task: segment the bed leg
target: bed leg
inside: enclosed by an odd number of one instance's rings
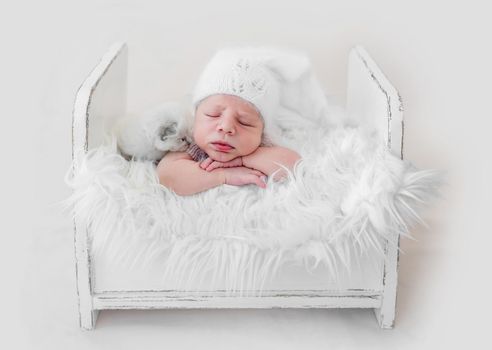
[[[399,236],[396,245],[387,243],[385,249],[386,260],[384,265],[383,278],[383,289],[381,307],[374,310],[377,320],[381,328],[386,329],[392,329],[394,326],[396,307],[397,288],[399,251]]]
[[[382,329],[393,329],[394,325],[395,313],[395,309],[387,308],[386,309],[384,305],[380,308],[375,308],[374,311],[377,320],[379,325]]]
[[[74,235],[75,257],[75,267],[79,317],[79,324],[82,329],[89,330],[94,329],[98,314],[98,310],[93,309],[91,261],[90,261],[88,237],[87,227],[84,223],[80,222],[79,217],[75,214],[74,221]]]
[[[90,310],[92,309],[84,310],[80,309],[80,314],[79,323],[81,328],[85,330],[92,330],[96,327],[95,326],[99,312],[99,310]]]

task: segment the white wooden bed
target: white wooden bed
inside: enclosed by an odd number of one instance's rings
[[[394,326],[397,284],[398,248],[387,245],[384,259],[376,253],[363,258],[359,267],[354,267],[350,274],[343,276],[335,285],[328,277],[330,272],[321,266],[310,274],[298,266],[284,266],[277,278],[268,284],[261,296],[230,296],[223,289],[179,290],[161,280],[158,266],[144,269],[126,270],[116,267],[103,258],[96,261],[90,254],[87,225],[79,219],[76,212],[74,222],[77,290],[79,303],[79,318],[81,328],[89,330],[95,327],[98,311],[108,309],[157,309],[180,308],[372,308],[381,327],[390,329]],[[127,63],[128,49],[126,43],[116,43],[106,53],[78,90],[73,112],[73,157],[80,157],[82,153],[102,143],[104,132],[110,129],[116,118],[124,115],[126,106],[127,82]],[[348,70],[347,111],[355,123],[363,123],[380,133],[382,142],[386,143],[393,153],[403,158],[403,132],[402,103],[399,95],[362,46],[356,46],[350,52]]]

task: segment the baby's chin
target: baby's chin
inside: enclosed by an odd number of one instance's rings
[[[207,150],[206,154],[207,153],[209,157],[216,161],[223,162],[227,162],[232,160],[240,156],[236,151],[235,149],[231,151],[233,152],[221,152],[214,150]]]

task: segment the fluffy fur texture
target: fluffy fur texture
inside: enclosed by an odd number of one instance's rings
[[[106,145],[89,151],[76,166],[77,172],[68,171],[66,181],[75,190],[66,203],[89,227],[92,254],[110,256],[116,264],[134,265],[157,264],[162,267],[163,278],[175,281],[185,290],[192,280],[194,284],[209,271],[213,271],[214,280],[226,281],[227,290],[233,292],[249,290],[261,293],[264,282],[275,274],[280,266],[288,261],[302,263],[309,270],[321,263],[328,266],[335,281],[341,268],[349,269],[364,252],[374,248],[382,254],[384,239],[394,243],[399,235],[407,235],[412,224],[423,223],[418,212],[436,193],[441,180],[438,173],[432,170],[417,171],[408,161],[403,161],[391,154],[384,145],[379,135],[370,134],[356,127],[314,128],[308,124],[303,128],[286,128],[283,136],[291,147],[299,152],[303,158],[284,181],[272,182],[270,177],[265,190],[252,185],[238,187],[225,185],[188,197],[181,197],[159,184],[153,162],[126,160],[118,153],[115,138]]]

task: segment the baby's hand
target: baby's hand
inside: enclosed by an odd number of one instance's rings
[[[266,188],[266,175],[260,171],[241,166],[227,169],[221,169],[216,171],[222,171],[224,175],[225,183],[226,184],[238,186],[250,184],[255,184],[262,188]]]
[[[243,157],[238,157],[232,160],[227,162],[223,162],[215,161],[212,158],[208,157],[199,164],[199,166],[203,169],[207,171],[212,171],[213,169],[220,168],[224,168],[239,167],[243,165],[242,158]]]

